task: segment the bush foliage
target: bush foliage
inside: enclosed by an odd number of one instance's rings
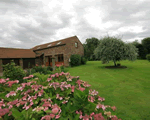
[[[71,61],[70,62],[71,66],[77,66],[81,64],[81,56],[78,54],[75,54],[71,55],[70,59]]]
[[[149,62],[150,62],[150,54],[147,54],[146,57]]]
[[[26,76],[30,75],[34,73],[39,72],[41,74],[46,74],[44,75],[49,74],[50,74],[52,70],[52,67],[48,66],[41,65],[43,66],[36,65],[36,66],[32,68],[27,70]]]
[[[87,61],[85,57],[83,55],[81,58],[81,64],[86,64]]]
[[[4,91],[0,91],[0,97],[1,95],[0,102],[0,119],[11,120],[52,120],[56,119],[63,120],[81,120],[79,119],[86,120],[119,120],[115,114],[116,107],[114,106],[104,105],[104,103],[105,99],[99,96],[97,91],[91,89],[89,84],[79,79],[79,76],[75,77],[72,76],[71,77],[69,73],[60,72],[62,73],[57,73],[50,75],[46,75],[38,73],[22,78],[29,80],[27,81],[29,82],[20,84],[19,85],[18,80],[12,81],[9,80],[9,78],[5,79],[0,79],[0,89]]]
[[[22,66],[16,66],[14,62],[12,61],[10,61],[12,62],[5,65],[1,65],[4,67],[3,76],[6,78],[10,78],[10,80],[19,80],[20,83],[23,82],[23,77],[27,76],[26,75],[24,71],[21,67]]]

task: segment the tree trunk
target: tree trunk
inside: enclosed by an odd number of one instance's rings
[[[114,61],[113,59],[114,62],[114,66],[117,66],[116,63],[115,59]]]

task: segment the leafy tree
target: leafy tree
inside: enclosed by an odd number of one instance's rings
[[[94,56],[95,57],[94,55],[94,51],[97,46],[98,46],[99,42],[99,40],[97,38],[93,37],[91,38],[86,39],[86,41],[83,45],[84,47],[84,51],[86,59],[91,60],[95,60]]]
[[[144,48],[145,49],[147,50],[144,50],[148,52],[145,54],[150,54],[150,37],[146,37],[148,38],[144,38],[142,41],[142,44]]]
[[[107,36],[107,37],[102,38],[101,42],[100,43],[97,48],[96,48],[94,52],[95,56],[101,60],[103,61],[101,62],[105,62],[108,61],[106,62],[112,61],[114,62],[114,66],[118,66],[116,64],[117,61],[126,60],[126,59],[131,60],[131,61],[136,60],[138,54],[136,53],[138,52],[136,47],[134,45],[127,43],[129,44],[124,43],[120,38],[112,37]]]
[[[146,59],[147,49],[144,48],[143,45],[136,40],[131,43],[132,44],[137,48],[138,48],[138,58],[141,59]]]

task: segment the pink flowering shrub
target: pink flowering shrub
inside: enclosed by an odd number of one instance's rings
[[[87,82],[83,81],[79,79],[79,76],[75,77],[72,76],[71,77],[69,73],[60,72],[62,73],[57,73],[50,75],[49,74],[45,80],[38,80],[42,78],[37,78],[38,74],[28,76],[23,79],[28,79],[28,82],[19,84],[17,80],[12,82],[7,79],[0,79],[0,85],[9,86],[10,90],[6,92],[0,92],[0,119],[15,120],[13,119],[21,120],[25,120],[23,119],[30,120],[52,120],[56,119],[61,120],[113,120],[122,120],[117,118],[117,116],[113,112],[117,110],[115,106],[104,105],[104,103],[105,99],[98,95],[98,91],[92,90]],[[34,78],[36,75],[36,79]]]

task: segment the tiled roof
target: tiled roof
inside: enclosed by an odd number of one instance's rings
[[[38,45],[30,49],[35,50],[40,50],[40,49],[52,47],[61,45],[65,44],[70,40],[73,38],[77,37],[78,36],[74,36],[60,40],[56,40],[58,41],[51,42],[44,44]]]
[[[37,50],[38,50],[46,48],[50,48],[51,47],[63,45],[67,43],[67,42],[73,38],[77,38],[77,36],[74,36],[67,38],[52,42],[44,44],[38,45],[30,49],[26,49],[14,48],[8,48],[0,47],[0,58],[36,58],[34,57],[39,56],[42,54],[37,55],[32,51]]]
[[[29,49],[25,49],[13,48],[6,48],[0,47],[0,58],[35,58],[35,52],[34,54],[33,50]]]

